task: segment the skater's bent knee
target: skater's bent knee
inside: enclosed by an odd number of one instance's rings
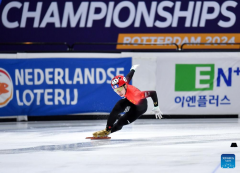
[[[122,126],[125,125],[132,123],[129,121],[131,120],[123,119],[125,118],[120,118],[117,123],[117,124]]]

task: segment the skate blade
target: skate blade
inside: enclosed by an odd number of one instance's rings
[[[101,139],[111,139],[111,137],[86,137],[86,139],[96,140]]]

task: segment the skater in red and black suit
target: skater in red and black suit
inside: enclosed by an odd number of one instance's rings
[[[133,65],[129,73],[126,77],[126,79],[124,76],[120,75],[114,77],[111,82],[111,85],[114,91],[121,97],[123,97],[123,99],[119,100],[113,108],[107,121],[106,129],[93,133],[94,138],[95,137],[105,137],[112,133],[122,129],[123,126],[129,124],[133,122],[146,112],[148,107],[146,98],[151,97],[153,101],[154,105],[153,112],[154,112],[157,119],[161,119],[162,117],[162,113],[158,105],[158,100],[156,91],[141,91],[135,87],[129,84],[131,80],[136,69],[139,65]],[[119,117],[119,114],[123,112],[127,112],[124,115]],[[118,121],[116,122],[117,118],[119,118]]]

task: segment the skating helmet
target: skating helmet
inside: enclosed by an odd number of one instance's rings
[[[115,76],[111,81],[111,85],[113,89],[117,89],[117,88],[121,87],[127,83],[127,79],[123,76],[121,75],[117,75],[119,76]]]

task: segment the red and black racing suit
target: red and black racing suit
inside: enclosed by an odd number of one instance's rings
[[[108,119],[106,128],[108,129],[106,130],[111,130],[111,133],[122,129],[123,126],[132,123],[147,111],[147,102],[146,97],[151,97],[154,103],[154,106],[158,106],[158,100],[157,96],[156,91],[141,91],[135,87],[129,84],[132,78],[135,71],[133,70],[132,69],[126,77],[127,81],[127,87],[126,91],[125,98],[122,99],[118,101],[112,110]],[[117,118],[118,118],[120,113],[124,112],[125,111],[126,113],[122,116],[120,117],[116,123],[115,122]]]

